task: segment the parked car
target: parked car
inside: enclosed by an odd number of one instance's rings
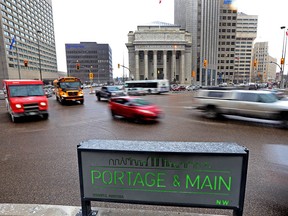
[[[187,87],[186,85],[186,90],[189,91],[195,91],[200,89],[200,86],[198,85],[188,85]]]
[[[122,97],[115,97],[110,99],[109,102],[109,106],[111,113],[112,117],[119,116],[120,116],[137,121],[154,121],[158,119],[163,117],[163,112],[157,105],[138,97],[128,96],[124,96]]]
[[[143,88],[126,88],[125,91],[127,95],[134,96],[143,96],[147,94],[148,92]]]
[[[186,91],[186,86],[182,85],[178,85],[176,86],[171,90],[174,91]]]
[[[44,92],[46,96],[47,97],[52,97],[54,93],[54,89],[52,87],[48,86],[44,86],[43,90],[44,88]]]
[[[2,90],[0,90],[0,100],[4,99],[5,97],[4,91]]]

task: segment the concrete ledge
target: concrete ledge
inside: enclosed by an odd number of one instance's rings
[[[28,204],[0,204],[0,216],[58,216],[76,216],[81,211],[81,207],[71,206],[46,205]],[[93,211],[98,211],[97,216],[155,216],[209,216],[206,214],[202,214],[186,213],[158,211],[138,210],[133,209],[99,208],[93,208],[92,207]],[[208,215],[211,216],[221,216],[219,215]]]

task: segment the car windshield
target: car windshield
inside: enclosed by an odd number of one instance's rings
[[[271,93],[272,94],[260,94],[259,97],[261,102],[266,103],[273,103],[279,100],[275,94]]]
[[[42,85],[16,85],[12,86],[9,86],[10,96],[13,97],[18,97],[35,96],[42,96],[44,95],[44,91]]]
[[[153,104],[151,102],[144,100],[140,98],[136,98],[138,99],[132,99],[129,104],[136,106],[147,106]]]
[[[120,90],[119,87],[115,86],[110,86],[112,87],[107,87],[107,90],[112,91],[119,91]]]

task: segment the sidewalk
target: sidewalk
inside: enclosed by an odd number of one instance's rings
[[[0,204],[0,216],[77,216],[81,216],[80,209],[81,211],[81,207],[69,206],[46,205],[28,204]],[[178,212],[154,211],[143,210],[127,209],[103,208],[92,208],[93,212],[96,210],[98,211],[97,216],[208,216],[207,214],[182,213]],[[219,215],[208,215],[211,216],[221,216]],[[96,216],[94,213],[93,216]]]

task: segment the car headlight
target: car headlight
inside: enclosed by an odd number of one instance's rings
[[[21,109],[22,108],[21,104],[16,104],[15,106],[17,109]]]
[[[40,106],[44,106],[43,107],[47,105],[46,102],[40,102]]]

